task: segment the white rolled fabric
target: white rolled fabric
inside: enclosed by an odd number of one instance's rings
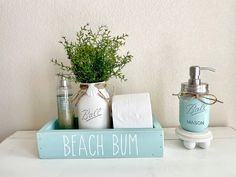
[[[152,112],[151,105],[150,97],[149,93],[138,93],[140,94],[135,94],[117,95],[113,96],[112,103],[112,112],[113,124],[114,128],[152,128],[153,126]]]

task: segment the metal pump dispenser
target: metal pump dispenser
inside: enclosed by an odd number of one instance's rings
[[[70,83],[67,81],[65,77],[61,76],[60,80],[59,81],[59,87],[70,87]]]
[[[210,67],[190,66],[189,71],[190,79],[188,81],[181,84],[181,91],[183,92],[200,93],[207,93],[209,92],[208,88],[208,84],[206,83],[202,83],[200,77],[200,71],[205,70],[215,72],[215,69]]]
[[[189,71],[190,79],[186,82],[182,83],[181,85],[180,108],[180,113],[179,118],[181,127],[185,130],[192,132],[202,132],[207,129],[209,122],[209,117],[210,107],[208,103],[210,100],[204,97],[209,94],[208,85],[209,84],[201,82],[200,77],[200,72],[203,70],[215,71],[213,68],[196,66],[190,66]]]
[[[191,66],[189,69],[189,73],[190,77],[188,81],[181,84],[181,92],[173,95],[178,96],[179,100],[179,117],[180,127],[176,128],[176,135],[183,141],[184,145],[187,149],[194,149],[196,145],[204,149],[209,147],[212,139],[212,134],[210,130],[208,130],[210,110],[210,105],[217,103],[215,102],[220,102],[214,95],[209,93],[208,84],[201,82],[200,76],[201,72],[205,70],[215,72],[215,68],[195,66]]]

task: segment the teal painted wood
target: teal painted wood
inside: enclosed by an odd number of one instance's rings
[[[57,121],[58,120],[54,119],[41,128],[37,133],[37,140],[39,155],[40,158],[45,159],[52,159],[59,158],[64,159],[77,158],[81,159],[94,158],[129,158],[152,157],[163,157],[164,137],[163,130],[158,122],[154,120],[154,128],[124,129],[81,129],[59,130],[57,125]]]

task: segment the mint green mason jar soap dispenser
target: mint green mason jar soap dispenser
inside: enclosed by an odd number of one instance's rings
[[[199,77],[200,77],[200,71],[205,70],[211,71],[215,72],[215,69],[207,67],[191,66],[189,70],[190,78],[188,81],[181,84],[181,91],[179,95],[178,93],[179,99],[179,120],[181,127],[185,130],[192,132],[202,132],[207,129],[209,123],[210,105],[216,103],[217,99],[211,97],[213,96],[214,97],[214,95],[209,94],[208,85],[207,83],[202,83]]]

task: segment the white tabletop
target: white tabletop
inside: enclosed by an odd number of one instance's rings
[[[173,128],[165,129],[165,152],[163,158],[115,159],[91,159],[87,160],[77,159],[67,159],[55,160],[57,159],[43,160],[39,159],[36,144],[36,131],[18,131],[9,137],[0,144],[0,177],[75,177],[114,177],[118,176],[137,177],[151,177],[155,176],[168,177],[188,177],[192,176],[195,177],[236,177],[236,131],[229,127],[217,127],[215,128],[210,128],[214,137],[210,148],[206,150],[198,148],[191,150],[186,150],[180,141],[176,139]]]

